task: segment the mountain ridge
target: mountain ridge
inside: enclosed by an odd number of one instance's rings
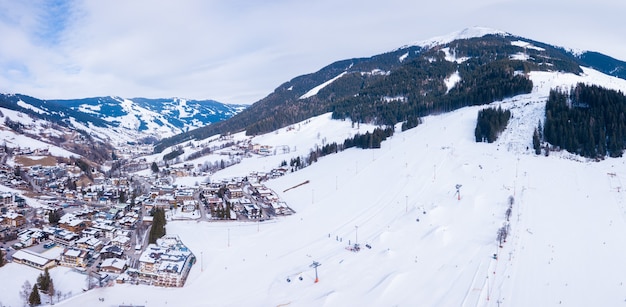
[[[413,119],[417,116],[427,115],[420,104],[427,106],[434,102],[418,97],[435,93],[440,101],[456,95],[456,105],[466,105],[471,98],[468,93],[475,95],[481,91],[489,92],[512,86],[523,88],[521,84],[513,85],[518,71],[523,74],[529,71],[548,70],[582,73],[581,67],[593,67],[604,73],[626,79],[626,63],[610,57],[589,52],[573,52],[566,49],[492,29],[475,27],[398,48],[388,52],[364,58],[356,58],[336,61],[313,73],[298,76],[280,85],[271,93],[232,118],[214,125],[197,129],[161,140],[155,147],[156,153],[171,145],[194,139],[203,139],[213,135],[246,131],[248,135],[265,133],[326,112],[333,112],[336,119],[350,119],[355,122],[373,120],[370,115],[353,113],[364,108],[376,109],[366,111],[375,114],[381,111],[376,108],[385,108],[387,118],[381,122],[390,124]],[[444,80],[463,67],[463,63],[479,68],[485,64],[496,63],[490,70],[497,70],[511,80],[494,84],[490,87],[481,89],[475,86],[486,78],[494,81],[496,77],[476,75],[472,84],[465,85],[466,94],[453,92],[464,87],[463,82],[471,80],[462,75],[454,90],[446,87]],[[488,97],[488,101],[476,101],[471,103],[486,103],[522,92],[512,90]],[[304,94],[336,77],[336,79],[320,89],[317,93],[301,99]],[[431,71],[417,70],[409,67],[421,61],[424,67],[430,67]],[[421,82],[431,82],[424,86],[412,86]],[[385,82],[391,83],[378,89],[374,88]],[[389,82],[385,80],[394,78],[400,81]],[[436,107],[433,111],[450,109]],[[432,65],[440,65],[436,72]],[[459,47],[466,48],[463,55]],[[398,88],[398,83],[406,88]]]
[[[83,124],[81,129],[100,128],[110,128],[117,131],[113,136],[131,140],[135,140],[147,137],[158,139],[217,122],[228,118],[246,108],[246,105],[233,105],[225,104],[212,100],[190,100],[182,98],[159,98],[155,99],[145,98],[125,98],[114,96],[59,100],[44,100],[21,94],[0,94],[0,106],[5,108],[22,112],[38,118],[46,119],[65,126],[73,126],[73,121]],[[102,139],[107,139],[106,133],[101,132]]]

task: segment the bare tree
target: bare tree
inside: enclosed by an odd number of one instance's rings
[[[19,294],[22,299],[24,303],[24,306],[28,306],[29,304],[29,298],[32,291],[32,286],[31,284],[27,279],[22,286]]]
[[[506,239],[510,230],[510,224],[507,223],[501,227],[498,231],[497,235],[497,239],[499,243],[499,247],[502,247],[503,243],[506,243]]]
[[[48,288],[48,293],[50,300],[50,304],[53,304],[53,299],[55,292],[54,286],[53,279],[50,279],[49,285]]]

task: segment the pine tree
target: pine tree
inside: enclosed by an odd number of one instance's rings
[[[533,135],[533,147],[535,151],[535,154],[539,155],[541,152],[540,139],[538,129],[535,129]]]
[[[122,188],[120,191],[119,189],[119,195],[118,199],[119,203],[126,203],[127,200],[126,193]]]
[[[166,234],[165,225],[166,223],[164,209],[156,209],[154,212],[152,225],[150,230],[149,237],[149,243],[156,243],[156,240],[162,237]]]
[[[0,252],[0,266],[1,268],[4,264],[4,255],[1,249]]]
[[[157,173],[159,172],[159,168],[156,162],[152,162],[151,169],[153,173]]]
[[[30,306],[37,306],[41,304],[41,299],[37,285],[36,283],[33,287],[29,297],[28,300]]]
[[[59,212],[55,210],[54,210],[49,214],[48,219],[49,223],[53,225],[57,225],[59,222],[61,218],[61,216]]]
[[[49,274],[48,268],[45,268],[44,272],[41,274],[39,276],[37,280],[37,284],[40,290],[44,292],[47,292],[49,288],[51,280],[51,278]]]

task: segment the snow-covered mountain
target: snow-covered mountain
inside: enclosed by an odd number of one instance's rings
[[[249,136],[266,133],[327,112],[333,112],[333,117],[339,119],[349,119],[355,122],[373,122],[383,125],[390,125],[405,121],[415,121],[416,117],[450,111],[466,105],[484,104],[523,93],[528,93],[531,87],[522,76],[531,71],[561,72],[579,74],[583,73],[582,67],[593,68],[606,74],[626,79],[626,63],[595,52],[575,51],[532,40],[501,31],[484,28],[470,28],[458,32],[404,46],[395,50],[366,58],[356,58],[337,61],[316,72],[296,77],[282,84],[267,96],[232,118],[215,125],[207,126],[162,140],[154,149],[159,152],[169,146],[192,139],[203,139],[219,133],[246,131]]]
[[[180,98],[164,99],[155,99],[137,98],[129,99],[118,97],[103,97],[68,100],[43,100],[20,94],[1,94],[0,99],[0,107],[18,112],[38,120],[43,120],[70,128],[82,130],[105,142],[110,140],[127,141],[135,141],[143,139],[152,139],[156,140],[210,124],[229,118],[243,110],[247,106],[223,104],[212,100],[189,100]]]
[[[626,209],[621,178],[626,178],[626,158],[611,158],[597,163],[563,152],[536,156],[531,148],[532,131],[542,116],[549,90],[579,83],[597,84],[626,92],[626,81],[585,68],[583,73],[533,72],[528,75],[535,85],[530,93],[508,98],[490,105],[512,110],[513,118],[496,143],[475,143],[473,132],[478,111],[486,106],[469,106],[447,113],[425,117],[423,123],[415,128],[397,133],[375,150],[350,149],[324,157],[306,168],[266,183],[298,213],[291,216],[261,223],[237,223],[169,221],[167,234],[177,234],[198,258],[183,289],[168,289],[139,285],[116,285],[81,293],[56,305],[69,306],[88,304],[102,297],[108,305],[128,304],[154,306],[186,305],[255,306],[294,305],[301,306],[417,306],[614,306],[624,303],[626,265],[622,260],[626,245]],[[295,156],[304,156],[323,141],[334,142],[373,126],[352,126],[349,122],[332,120],[328,113],[296,124],[297,129],[282,129],[252,138],[253,143],[275,146],[290,144],[295,150],[288,153],[247,159],[214,175],[211,180],[245,175],[251,172],[268,170]],[[499,247],[496,234],[505,226],[508,230],[508,239]],[[345,248],[357,241],[363,247],[358,253]],[[179,185],[207,178],[180,178]],[[319,262],[317,284],[313,261]],[[242,132],[234,138],[247,138]]]
[[[160,137],[165,137],[184,132],[230,118],[245,108],[245,105],[230,105],[211,100],[189,100],[181,98],[161,99],[134,98],[130,99],[112,96],[71,100],[52,100],[51,102],[60,104],[104,120],[116,128],[139,132]]]
[[[177,234],[198,258],[183,288],[167,289],[142,285],[117,284],[84,292],[80,284],[66,270],[50,270],[57,290],[72,295],[55,306],[101,305],[190,306],[586,306],[615,306],[625,303],[626,263],[622,260],[626,250],[626,208],[621,177],[626,179],[626,158],[586,159],[560,150],[547,155],[536,155],[532,149],[533,131],[544,118],[546,101],[551,89],[567,89],[579,83],[594,84],[626,93],[626,80],[578,63],[574,72],[556,69],[514,71],[533,82],[529,91],[484,104],[463,106],[447,112],[424,116],[420,125],[404,131],[395,123],[395,134],[378,149],[365,150],[352,148],[323,157],[306,168],[266,182],[297,214],[263,222],[220,222],[168,221],[167,234]],[[354,125],[348,120],[333,120],[330,111],[270,132],[247,137],[244,132],[231,135],[235,139],[248,139],[257,144],[291,149],[267,156],[252,156],[209,177],[180,177],[175,184],[193,186],[195,182],[245,176],[251,172],[266,172],[293,158],[308,156],[311,150],[330,142],[340,142],[358,132],[373,131],[375,125]],[[513,113],[507,127],[495,143],[476,143],[474,133],[478,111],[490,106],[501,107]],[[11,264],[0,269],[3,304],[20,305],[18,292],[25,279],[34,280],[40,271]],[[340,70],[321,78],[302,87],[290,82],[275,91],[294,91],[292,103],[312,103],[343,79]],[[514,36],[507,43],[516,61],[529,62],[549,46]],[[437,61],[456,69],[470,58],[449,46],[439,46]],[[460,87],[465,75],[451,72],[440,79],[442,96]],[[404,96],[389,94],[383,103],[402,102]],[[409,62],[404,49],[393,56],[404,63]],[[213,157],[204,155],[188,164],[199,165]],[[507,229],[507,239],[500,245],[498,234]],[[346,249],[356,243],[362,244],[359,253]],[[315,270],[310,266],[314,261],[322,264]]]

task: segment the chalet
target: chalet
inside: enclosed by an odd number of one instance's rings
[[[14,262],[26,265],[40,270],[44,270],[47,268],[51,268],[56,266],[56,260],[47,258],[37,253],[27,250],[22,249],[18,251],[13,254],[12,258]]]
[[[243,189],[239,188],[232,188],[234,189],[229,189],[230,194],[230,198],[239,198],[243,197],[244,193],[243,194]]]
[[[160,195],[155,198],[154,207],[159,208],[168,209],[175,204],[176,204],[176,199],[173,194],[163,194],[165,195]]]
[[[185,212],[193,212],[196,210],[197,206],[197,204],[195,200],[186,200],[188,201],[184,201],[183,204],[182,211]]]
[[[125,271],[125,270],[127,266],[127,261],[125,260],[120,259],[116,258],[108,258],[104,260],[103,259],[100,269],[102,271],[116,274],[120,274]]]
[[[112,221],[108,221],[106,222],[95,222],[93,223],[91,228],[101,233],[104,238],[110,240],[114,238],[115,236],[115,232],[117,229],[112,225]]]
[[[13,195],[14,194],[6,192],[0,194],[0,206],[5,205],[5,206],[9,206],[12,205],[14,200]]]
[[[90,220],[86,220],[75,218],[77,219],[73,219],[65,220],[64,221],[59,223],[59,227],[75,233],[79,233],[91,226],[92,222]]]
[[[89,237],[100,238],[102,235],[102,231],[93,227],[91,227],[86,229],[81,232],[81,237]]]
[[[118,235],[112,239],[110,243],[113,245],[120,247],[122,249],[129,249],[130,247],[130,241],[131,241],[129,237],[121,235]]]
[[[244,207],[244,215],[245,213],[247,217],[251,219],[256,219],[260,218],[261,214],[261,211],[259,207],[255,204],[246,204]]]
[[[190,200],[194,200],[194,194],[193,190],[187,189],[185,190],[180,190],[176,191],[175,196],[175,198],[177,202],[181,202]]]
[[[121,259],[123,255],[123,249],[118,246],[114,245],[107,245],[101,249],[100,254],[102,259],[113,258],[119,258]]]
[[[208,206],[214,206],[219,205],[224,203],[223,199],[220,198],[216,196],[211,196],[207,198],[205,198],[205,200]]]
[[[85,250],[91,251],[98,252],[102,249],[103,245],[102,241],[94,237],[82,237],[76,241],[75,246],[80,249]]]
[[[86,267],[88,262],[88,258],[89,256],[87,251],[73,248],[66,248],[60,256],[60,260],[59,264],[63,266],[72,267]]]
[[[47,228],[43,230],[48,234],[48,236],[52,238],[52,241],[60,245],[65,247],[74,246],[76,242],[79,238],[78,234],[71,232],[65,229],[57,228]]]
[[[290,214],[292,213],[289,207],[283,202],[271,202],[271,205],[276,215],[285,215]]]
[[[26,224],[26,218],[22,215],[12,211],[9,211],[9,212],[3,215],[4,220],[3,221],[5,225],[12,227],[20,227]]]
[[[118,220],[119,225],[125,229],[133,229],[138,221],[138,215],[135,213],[129,213],[124,216]]]

